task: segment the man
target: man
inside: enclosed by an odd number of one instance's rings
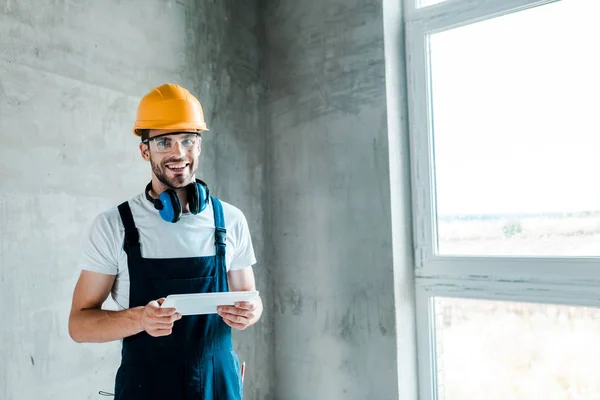
[[[203,399],[238,400],[242,398],[242,385],[239,359],[232,348],[231,328],[242,330],[253,324],[260,318],[263,308],[260,298],[230,306],[219,307],[219,314],[188,316],[183,317],[172,308],[161,308],[164,298],[170,294],[256,290],[252,266],[256,261],[246,219],[240,210],[208,195],[208,187],[196,178],[197,163],[201,150],[201,133],[207,129],[200,103],[189,91],[177,85],[167,84],[153,89],[140,101],[133,133],[141,137],[140,150],[143,159],[150,162],[153,176],[145,191],[119,206],[101,213],[93,222],[88,241],[84,248],[80,277],[75,288],[69,322],[69,333],[76,342],[105,342],[122,339],[122,361],[116,377],[115,399]],[[110,292],[120,311],[101,310],[102,304]]]

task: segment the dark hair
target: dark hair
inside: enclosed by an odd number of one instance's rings
[[[139,133],[141,134],[141,140],[144,141],[148,139],[150,131],[150,129],[139,129]]]

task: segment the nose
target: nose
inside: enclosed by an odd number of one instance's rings
[[[173,144],[172,151],[173,153],[181,156],[186,154],[187,152],[185,148],[183,147],[179,141],[175,141],[174,146]]]

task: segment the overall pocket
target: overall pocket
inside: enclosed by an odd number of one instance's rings
[[[182,399],[186,397],[185,368],[180,364],[122,364],[117,373],[115,385],[115,400],[151,400]]]
[[[200,392],[204,398],[210,399],[229,400],[241,400],[243,396],[243,390],[241,376],[241,369],[239,360],[237,354],[232,350],[230,351],[225,351],[213,354],[204,358],[199,362],[198,374],[198,380],[200,384]]]
[[[142,399],[152,399],[155,392],[155,388],[153,384],[156,380],[150,375],[153,371],[147,370],[143,365],[122,364],[117,371],[115,382],[115,400]]]

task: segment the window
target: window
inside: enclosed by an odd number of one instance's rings
[[[600,178],[600,130],[596,121],[600,111],[600,48],[596,43],[600,33],[598,0],[418,0],[406,0],[405,24],[413,206],[420,398],[443,400],[479,398],[495,399],[570,398],[600,399],[600,378],[584,367],[600,350],[594,339],[600,331],[600,274]],[[548,389],[553,396],[540,394]]]
[[[511,399],[600,399],[600,371],[595,365],[600,356],[600,309],[559,305],[452,298],[439,298],[434,301],[435,313],[436,357],[438,369],[438,396],[447,400],[472,399],[502,400]]]
[[[593,184],[600,169],[600,137],[597,119],[600,109],[600,51],[594,51],[596,38],[600,37],[600,25],[582,15],[594,16],[600,14],[600,2],[567,0],[433,34],[429,37],[433,115],[433,130],[438,250],[439,254],[484,255],[600,255],[600,185]]]

